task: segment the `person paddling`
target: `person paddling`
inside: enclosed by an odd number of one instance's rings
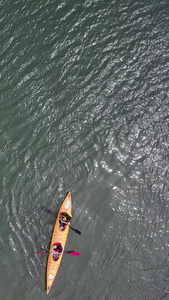
[[[59,225],[60,225],[59,227],[61,231],[64,231],[66,227],[67,224],[71,221],[72,217],[73,216],[69,213],[64,212],[60,214],[59,221]]]
[[[54,261],[57,261],[59,258],[62,253],[63,255],[63,248],[61,244],[62,243],[54,243],[54,245],[52,247],[52,256]]]

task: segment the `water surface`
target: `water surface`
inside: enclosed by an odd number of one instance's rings
[[[1,41],[0,46],[0,75],[1,87],[0,110],[0,165],[1,208],[0,215],[1,298],[7,300],[52,299],[61,299],[147,300],[168,299],[169,290],[168,283],[168,234],[169,230],[168,215],[168,187],[169,140],[168,136],[169,114],[169,42],[169,7],[166,1],[91,1],[53,1],[7,1],[0,1],[1,8],[0,13]],[[68,190],[72,190],[73,212],[72,226],[82,231],[82,237],[70,231],[66,249],[80,251],[80,257],[65,255],[55,282],[47,298],[45,291],[45,272],[47,255],[35,256],[34,252],[49,244],[54,221],[53,217],[44,213],[41,209],[44,204],[56,212]]]

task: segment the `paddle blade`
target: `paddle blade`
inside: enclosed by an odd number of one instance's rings
[[[53,214],[51,210],[47,207],[45,207],[43,206],[42,208],[44,212],[51,214],[53,217],[56,217],[55,214]]]
[[[75,256],[79,256],[81,254],[79,252],[71,251],[67,251],[68,254]]]
[[[81,232],[77,229],[74,228],[70,226],[69,225],[70,229],[71,229],[75,232],[79,234],[80,236],[81,234]]]
[[[75,229],[75,232],[79,234],[80,236],[81,234],[81,232],[79,230]]]
[[[42,209],[47,213],[48,213],[52,214],[51,210],[48,208],[43,206]]]
[[[81,254],[78,252],[71,252],[68,254],[75,256],[79,256]]]
[[[45,252],[33,252],[36,254],[43,254]]]

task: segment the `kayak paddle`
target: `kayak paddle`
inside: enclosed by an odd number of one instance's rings
[[[44,205],[42,208],[45,212],[50,214],[54,216],[55,217],[56,217],[51,211],[48,207],[44,207]]]
[[[42,208],[45,212],[50,214],[54,216],[55,218],[55,216],[51,211],[49,208],[43,206]],[[68,224],[67,224],[70,228],[72,230],[80,235],[81,235],[81,232],[79,230],[72,227]]]
[[[74,256],[78,256],[81,254],[79,252],[71,251],[64,251],[64,253],[67,253]],[[46,253],[41,251],[39,252],[33,252],[36,254],[41,254]]]

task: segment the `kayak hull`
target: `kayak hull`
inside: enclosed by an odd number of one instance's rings
[[[55,261],[53,260],[52,251],[52,246],[56,243],[61,243],[63,250],[64,250],[67,239],[68,234],[69,230],[69,225],[67,225],[64,231],[61,231],[59,227],[59,217],[61,213],[65,212],[70,214],[72,213],[72,209],[71,194],[72,193],[68,192],[60,207],[56,220],[53,230],[52,236],[48,258],[47,264],[46,281],[46,288],[47,294],[48,294],[54,281],[56,276],[59,269],[63,254],[64,253],[62,253],[57,261]]]

